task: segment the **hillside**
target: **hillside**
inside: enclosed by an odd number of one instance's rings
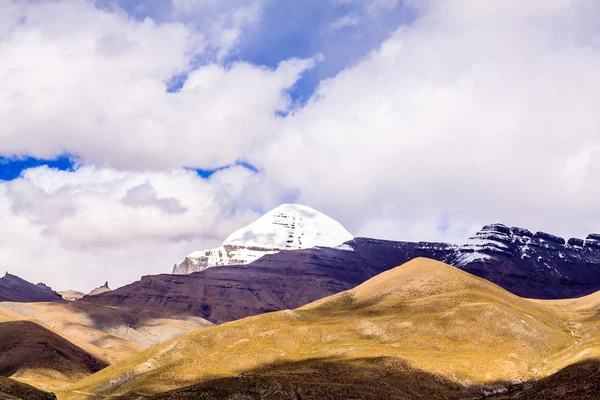
[[[0,377],[0,399],[17,400],[56,400],[56,395],[42,391],[32,386],[8,378]]]
[[[351,242],[351,247],[340,249],[323,247],[281,252],[264,256],[258,260],[245,266],[227,266],[212,268],[188,275],[165,275],[145,276],[139,281],[104,294],[84,297],[81,301],[100,305],[159,310],[168,313],[184,311],[216,323],[221,323],[268,312],[297,308],[311,302],[352,288],[382,272],[417,257],[428,256],[439,258],[447,257],[450,253],[446,246],[434,244],[419,246],[399,246],[397,242],[382,241],[367,239],[358,239]]]
[[[66,382],[79,379],[105,368],[108,364],[85,351],[53,332],[30,321],[0,322],[0,376],[16,378],[42,389],[48,384],[56,387],[57,382]]]
[[[106,369],[68,388],[72,390],[102,394],[135,392],[152,394],[242,373],[248,374],[271,366],[302,362],[314,359],[352,364],[354,360],[381,358],[406,361],[411,368],[464,384],[494,384],[499,381],[527,379],[544,376],[543,360],[572,344],[573,339],[567,327],[545,306],[516,296],[490,283],[447,265],[429,259],[417,259],[386,272],[349,291],[321,300],[294,311],[285,311],[256,316],[202,330],[150,349]],[[78,398],[73,392],[64,392],[65,397]]]
[[[151,346],[170,340],[192,331],[212,325],[211,323],[201,318],[183,314],[167,317],[149,310],[140,310],[124,308],[113,308],[78,302],[63,302],[44,303],[22,303],[8,302],[0,303],[0,320],[13,321],[31,321],[41,325],[57,333],[97,357],[109,363],[113,363],[118,361]]]

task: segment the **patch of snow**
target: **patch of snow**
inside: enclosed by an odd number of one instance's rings
[[[473,262],[479,261],[483,261],[488,260],[493,258],[489,255],[482,253],[473,252],[471,253],[464,253],[459,256],[455,261],[454,263],[457,267],[461,267]]]
[[[174,267],[173,273],[184,274],[200,271],[211,267],[227,265],[244,265],[252,262],[265,255],[276,253],[281,250],[293,250],[317,247],[326,247],[343,246],[344,242],[351,240],[353,236],[337,221],[309,207],[293,204],[284,204],[270,211],[252,223],[236,231],[226,238],[222,245],[218,248],[194,252],[189,255],[181,262]],[[341,250],[354,250],[350,246]]]
[[[339,250],[348,251],[355,251],[353,247],[345,243],[344,244],[334,247]]]

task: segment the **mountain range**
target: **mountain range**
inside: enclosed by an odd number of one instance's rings
[[[600,351],[598,314],[600,310],[600,234],[590,234],[584,239],[564,239],[550,234],[497,224],[487,225],[462,244],[391,241],[354,237],[336,221],[308,207],[285,204],[231,235],[220,248],[193,253],[175,266],[175,274],[146,276],[131,284],[111,291],[107,282],[86,295],[78,291],[56,292],[44,284],[33,284],[8,273],[0,280],[0,398],[57,398],[61,400],[114,399],[235,399],[258,398],[281,399],[506,399],[594,399],[600,397],[600,388],[595,378]]]
[[[565,240],[543,232],[532,233],[522,228],[510,228],[500,224],[492,224],[485,227],[462,245],[424,242],[397,242],[358,237],[336,247],[319,247],[297,250],[285,250],[266,255],[244,266],[221,266],[186,275],[163,275],[145,276],[139,281],[99,296],[86,296],[82,301],[111,306],[149,307],[188,312],[216,323],[220,323],[272,311],[299,307],[310,302],[351,288],[382,272],[418,257],[425,257],[449,264],[488,280],[521,297],[544,299],[556,299],[578,297],[600,290],[600,243],[597,235],[591,234],[586,240],[575,239]]]
[[[418,258],[404,265],[387,271],[348,291],[324,298],[295,310],[286,310],[247,318],[194,332],[170,342],[156,346],[90,376],[58,393],[66,399],[85,399],[78,393],[93,393],[97,396],[124,399],[134,394],[155,399],[238,398],[309,399],[406,399],[529,398],[527,393],[541,393],[553,387],[554,393],[576,392],[581,397],[559,397],[592,399],[588,390],[593,380],[589,367],[578,363],[600,356],[597,334],[600,326],[595,318],[600,302],[598,293],[576,300],[544,301],[521,298],[488,281],[434,260]],[[583,381],[565,380],[565,375],[582,373]]]

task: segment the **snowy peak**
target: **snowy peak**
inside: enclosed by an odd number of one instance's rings
[[[316,247],[334,247],[354,238],[339,222],[309,207],[295,204],[284,204],[270,211],[252,223],[232,233],[219,248],[194,252],[174,267],[173,273],[180,274],[186,274],[203,270],[211,267],[227,265],[242,265],[250,263],[267,254],[272,254],[282,250],[292,250]]]
[[[339,222],[309,207],[293,204],[284,204],[267,213],[251,224],[238,230],[225,239],[224,245],[267,248],[268,249],[300,249],[318,246],[330,247],[339,245],[353,237]]]

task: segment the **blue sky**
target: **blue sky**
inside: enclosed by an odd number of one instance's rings
[[[313,68],[304,73],[294,86],[286,91],[296,106],[302,106],[313,94],[321,81],[334,76],[342,70],[353,65],[372,51],[400,25],[409,24],[417,17],[413,8],[400,6],[370,14],[362,2],[309,0],[300,2],[295,0],[267,1],[262,9],[260,23],[245,28],[240,41],[221,62],[226,65],[242,61],[275,69],[281,61],[292,58],[311,58],[318,54],[323,56],[322,60]],[[126,12],[131,17],[141,21],[150,18],[160,23],[177,19],[187,24],[195,25],[200,29],[204,27],[206,22],[201,15],[193,14],[174,17],[172,2],[161,0],[96,0],[97,8],[117,12]],[[11,180],[19,177],[23,170],[43,165],[62,170],[74,169],[76,155],[61,155],[53,159],[36,159],[27,154],[0,154],[0,180]],[[177,74],[164,85],[167,91],[178,91],[187,79],[187,74]],[[213,57],[205,55],[194,60],[196,67],[215,61]],[[344,17],[351,22],[347,25],[335,28],[332,24]],[[207,177],[219,169],[198,170],[200,176]]]

